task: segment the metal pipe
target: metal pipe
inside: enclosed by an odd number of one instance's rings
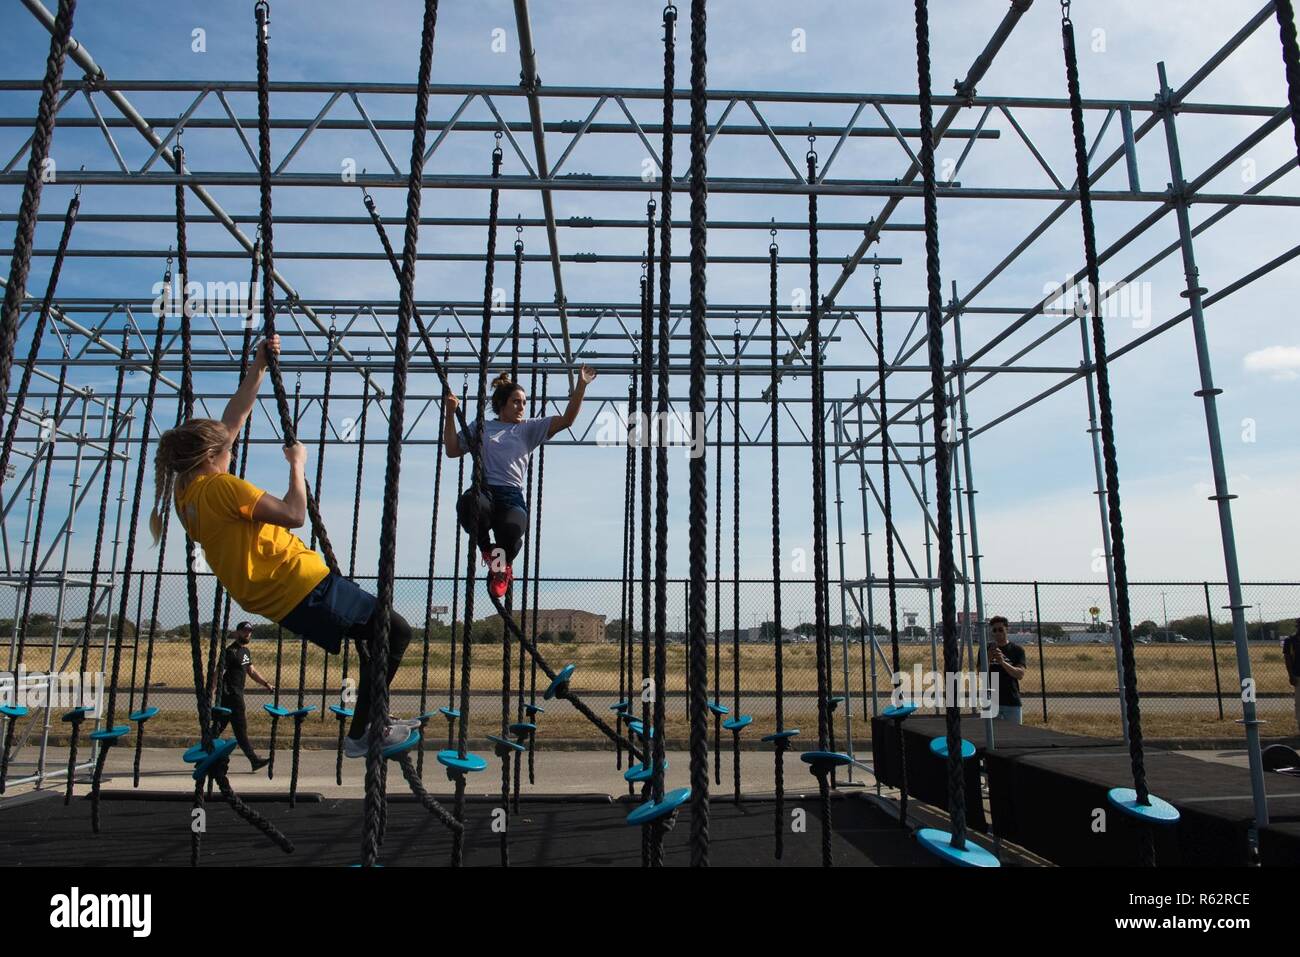
[[[1214,385],[1202,300],[1205,290],[1200,287],[1187,204],[1183,195],[1187,184],[1183,176],[1174,111],[1166,76],[1164,61],[1157,64],[1160,87],[1160,101],[1168,106],[1162,115],[1166,136],[1176,215],[1181,243],[1186,286],[1184,295],[1188,298],[1201,388],[1195,394],[1202,398],[1215,492],[1211,497],[1217,506],[1240,682],[1244,725],[1256,827],[1266,826],[1269,820],[1254,694],[1247,632],[1231,507],[1232,495],[1229,490],[1217,408],[1217,396],[1223,391]]]

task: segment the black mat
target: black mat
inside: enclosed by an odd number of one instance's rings
[[[1300,820],[1286,823],[1273,823],[1259,830],[1259,840],[1260,862],[1264,867],[1277,866],[1295,867],[1300,865]]]
[[[946,761],[935,757],[929,749],[930,739],[947,735],[944,716],[914,716],[903,721],[903,740],[909,795],[946,810],[948,806]],[[1111,742],[1101,739],[1063,734],[1039,727],[1010,725],[1000,722],[995,727],[995,744],[999,747],[1042,749],[1103,746]],[[872,720],[873,769],[880,783],[899,788],[902,776],[899,760],[898,734],[893,719],[877,717]],[[988,824],[981,801],[969,797],[980,793],[979,766],[976,760],[965,762],[968,825],[978,830],[987,831]],[[977,759],[984,749],[985,730],[983,721],[965,716],[962,722],[962,736],[976,746]]]
[[[0,805],[0,862],[24,866],[185,866],[189,865],[191,805],[188,798],[172,801],[113,800],[102,803],[103,829],[98,836],[91,834],[88,802],[82,799],[65,808],[60,797]],[[209,866],[348,866],[360,860],[362,807],[361,800],[325,800],[288,809],[287,804],[257,803],[256,810],[274,822],[296,845],[292,856],[282,853],[220,803],[208,803],[202,863]],[[624,803],[551,801],[522,802],[520,815],[511,819],[510,863],[521,866],[641,866],[641,829],[626,826],[624,818],[634,805]],[[722,866],[821,866],[819,801],[787,801],[785,855],[780,863],[773,859],[774,801],[748,799],[738,807],[728,801],[713,801],[710,816],[711,864]],[[836,866],[931,866],[935,862],[895,822],[857,795],[838,795],[832,800],[833,848]],[[380,860],[387,866],[447,866],[452,842],[446,830],[415,803],[394,802],[389,805],[387,833]],[[494,802],[469,804],[465,862],[469,866],[499,866],[499,836],[489,829]],[[689,863],[690,812],[686,807],[665,842],[665,864],[682,867]],[[805,811],[806,831],[790,834],[791,811]]]
[[[1141,830],[1126,817],[1110,808],[1105,795],[1111,787],[1132,787],[1132,775],[1128,748],[1121,746],[1035,750],[1000,746],[985,754],[993,828],[999,835],[1062,865],[1125,865],[1139,862]],[[1144,760],[1150,791],[1176,806],[1182,815],[1177,827],[1156,829],[1158,865],[1244,866],[1250,863],[1249,831],[1255,818],[1248,770],[1177,753],[1147,749]],[[1300,780],[1270,773],[1266,779],[1270,816],[1276,820],[1300,820]],[[1104,830],[1099,829],[1098,809],[1105,809]]]

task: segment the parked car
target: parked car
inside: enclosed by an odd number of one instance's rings
[[[1157,631],[1152,636],[1152,640],[1158,643],[1188,643],[1188,639],[1180,634],[1167,631]]]

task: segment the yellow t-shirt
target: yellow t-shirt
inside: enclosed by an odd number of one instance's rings
[[[287,529],[253,519],[254,507],[266,492],[228,472],[197,477],[176,498],[177,513],[190,536],[202,547],[205,561],[238,604],[248,612],[280,622],[329,574],[323,559]]]

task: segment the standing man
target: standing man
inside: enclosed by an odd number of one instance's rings
[[[232,641],[223,652],[223,672],[220,705],[230,710],[229,717],[219,715],[214,724],[214,736],[219,736],[228,723],[232,726],[239,746],[255,772],[266,766],[270,760],[257,756],[248,738],[244,688],[246,674],[269,692],[274,689],[254,668],[248,646],[253,632],[253,626],[245,620],[237,625]]]
[[[1022,704],[1018,685],[1026,671],[1026,653],[1023,647],[1009,640],[1008,635],[1009,625],[1007,617],[995,616],[988,621],[993,642],[989,648],[989,658],[990,674],[997,676],[997,711],[996,718],[1017,725],[1022,724]]]

